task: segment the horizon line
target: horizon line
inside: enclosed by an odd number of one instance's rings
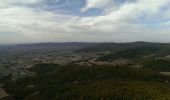
[[[50,42],[23,42],[9,43],[11,42],[7,43],[0,43],[0,45],[13,45],[26,44],[36,44],[49,43],[135,43],[139,42],[150,43],[170,43],[170,42],[163,42],[149,41],[133,41],[121,42],[117,42],[109,41],[103,42],[93,41],[95,42],[91,41],[93,42],[89,41],[90,42],[84,41],[70,41],[56,42],[52,42],[48,41]]]

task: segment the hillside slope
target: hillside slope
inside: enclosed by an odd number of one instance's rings
[[[41,64],[37,65],[29,70],[38,74],[35,76],[22,78],[14,81],[10,80],[6,81],[4,87],[7,92],[16,100],[73,100],[97,100],[101,99],[108,100],[134,100],[132,99],[141,100],[168,100],[170,97],[170,84],[165,82],[170,81],[170,77],[163,75],[151,70],[147,69],[140,69],[126,66],[122,67],[110,66],[84,66],[72,65],[60,66],[52,64]]]

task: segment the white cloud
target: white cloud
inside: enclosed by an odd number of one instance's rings
[[[103,0],[105,1],[101,0],[86,0],[87,5],[83,8],[82,7],[81,11],[84,12],[92,8],[103,8],[101,9],[105,8],[108,8],[112,6],[113,8],[114,4],[114,1],[112,0]]]
[[[12,7],[20,5],[26,5],[35,4],[40,2],[43,0],[0,0],[0,9],[4,8],[2,9]]]
[[[0,11],[0,35],[2,31],[9,34],[13,32],[18,34],[22,37],[20,41],[24,41],[25,38],[28,41],[86,41],[116,41],[120,42],[125,41],[139,41],[137,40],[155,41],[162,40],[163,36],[169,34],[170,30],[156,29],[150,26],[146,23],[139,24],[134,22],[136,20],[140,20],[140,18],[145,19],[151,19],[160,14],[162,12],[161,8],[170,3],[170,0],[134,0],[127,0],[127,2],[122,4],[119,8],[115,9],[114,8],[116,5],[114,0],[105,0],[105,2],[102,0],[87,0],[87,5],[81,9],[82,11],[86,11],[92,8],[104,9],[103,15],[91,17],[77,17],[79,16],[61,14],[54,12],[50,11],[46,11],[42,9],[34,9],[30,7],[20,6],[20,4],[34,4],[40,2],[42,2],[39,0],[2,0],[0,3],[0,8],[4,7]],[[166,15],[163,15],[163,19]],[[1,36],[0,38],[1,42],[2,40]],[[10,40],[14,42],[14,39]],[[165,37],[170,37],[170,36],[170,35]],[[9,40],[11,39],[6,39]]]

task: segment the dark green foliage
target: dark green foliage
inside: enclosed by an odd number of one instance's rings
[[[148,83],[140,81],[130,81],[132,82],[124,81],[115,81],[111,80],[107,81],[103,80],[105,81],[100,81],[90,82],[87,84],[74,85],[71,87],[66,91],[61,91],[63,92],[61,93],[65,95],[61,95],[58,96],[59,100],[81,100],[79,99],[86,100],[102,100],[100,99],[107,100],[146,100],[168,100],[170,94],[170,90],[169,88],[167,89],[168,86],[163,84],[152,82],[148,82]]]
[[[17,100],[97,100],[101,99],[106,100],[132,100],[136,97],[136,100],[148,100],[152,99],[156,100],[160,100],[161,97],[165,98],[169,98],[170,89],[169,84],[163,83],[170,80],[169,76],[162,75],[154,71],[147,69],[142,69],[134,68],[126,66],[125,67],[107,66],[82,66],[72,65],[60,66],[52,64],[39,64],[29,70],[32,70],[38,74],[35,76],[27,77],[13,81],[7,81],[4,87],[6,91],[10,94]]]
[[[59,65],[53,64],[38,64],[36,65],[29,70],[39,74],[44,74],[52,71],[58,68],[56,67]]]
[[[134,59],[132,60],[139,58],[150,55],[156,53],[160,50],[160,48],[152,46],[153,47],[143,46],[145,47],[140,47],[132,48],[121,51],[114,53],[110,54],[100,58],[99,60],[114,60],[122,58],[129,59]]]
[[[99,58],[98,60],[105,61],[111,61],[122,58],[136,60],[142,59],[140,58],[145,57],[164,57],[168,55],[170,55],[170,44],[168,43],[157,43],[141,42],[135,42],[131,43],[103,43],[89,47],[84,48],[76,51],[79,52],[104,52],[109,51],[112,53]]]
[[[79,52],[99,52],[112,51],[113,53],[128,49],[133,48],[148,47],[157,47],[165,49],[166,48],[170,48],[170,44],[168,43],[158,43],[142,42],[134,42],[130,43],[103,43],[92,46],[86,47],[82,49],[76,51]]]
[[[166,72],[170,71],[170,60],[166,59],[150,59],[152,60],[148,60],[142,63],[145,68],[147,68],[158,71]]]

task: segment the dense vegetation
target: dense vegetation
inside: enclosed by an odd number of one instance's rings
[[[144,67],[154,70],[158,71],[162,72],[160,71],[165,72],[169,72],[170,70],[170,60],[168,59],[149,59],[151,60],[147,60],[142,63]]]
[[[170,77],[158,73],[158,72],[150,70],[151,69],[135,68],[126,66],[122,67],[110,66],[85,66],[71,65],[61,66],[53,64],[39,64],[29,70],[37,73],[37,75],[18,79],[19,80],[10,80],[6,81],[4,87],[7,92],[12,95],[15,100],[101,100],[135,100],[168,100],[170,97],[170,84],[166,82],[170,81]]]
[[[120,59],[120,58],[129,59],[133,60],[136,59],[146,56],[150,55],[155,54],[159,51],[160,51],[160,48],[156,47],[152,46],[154,47],[143,46],[145,47],[138,47],[127,49],[114,53],[104,56],[98,59],[103,60],[107,60],[105,61]]]
[[[132,48],[146,47],[144,46],[151,47],[156,47],[166,49],[166,48],[170,48],[170,44],[168,43],[158,43],[142,42],[133,42],[131,43],[103,43],[91,46],[90,46],[77,50],[77,52],[101,52],[110,51],[114,53],[120,51]]]

